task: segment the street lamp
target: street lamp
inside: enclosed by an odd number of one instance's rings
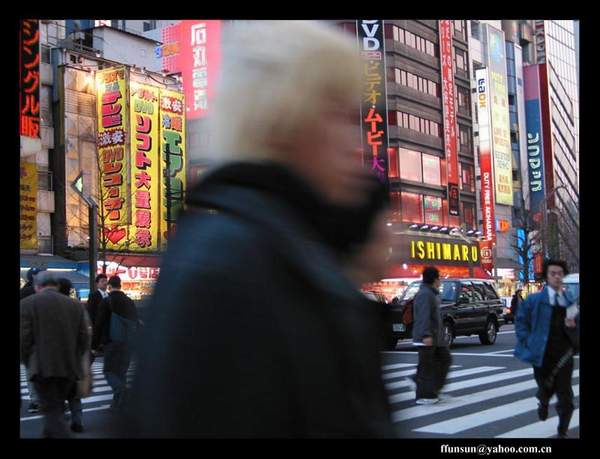
[[[455,236],[459,236],[462,240],[466,242],[470,245],[473,242],[466,238],[458,228],[452,228],[452,229],[449,234],[450,235]],[[474,273],[471,256],[468,257],[469,276],[470,278],[474,278]]]

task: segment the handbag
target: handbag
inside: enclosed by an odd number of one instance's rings
[[[82,377],[76,382],[75,397],[73,398],[80,399],[90,396],[92,392],[93,381],[91,371],[90,352],[85,352],[81,360],[82,370]]]

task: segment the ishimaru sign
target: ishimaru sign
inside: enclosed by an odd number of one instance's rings
[[[382,20],[359,20],[357,25],[359,46],[363,60],[363,89],[361,97],[361,129],[364,161],[372,172],[385,184],[388,180],[388,170],[387,157],[388,145],[386,75],[384,34],[383,32],[384,24]]]
[[[479,248],[478,244],[475,242],[469,244],[461,241],[428,237],[400,237],[397,245],[394,245],[392,253],[392,261],[406,263],[408,260],[415,263],[424,264],[428,263],[455,266],[479,266],[480,261]]]

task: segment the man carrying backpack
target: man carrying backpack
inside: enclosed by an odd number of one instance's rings
[[[132,348],[139,322],[135,303],[126,294],[121,291],[121,279],[117,276],[112,276],[108,282],[110,292],[107,298],[103,299],[99,306],[94,327],[94,336],[92,346],[96,352],[101,345],[104,349],[104,363],[103,372],[108,383],[113,391],[112,409],[119,408],[122,403],[126,389],[126,376],[131,360]]]

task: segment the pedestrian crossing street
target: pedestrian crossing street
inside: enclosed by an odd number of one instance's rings
[[[538,420],[537,413],[536,384],[533,377],[533,371],[530,367],[522,369],[510,370],[500,365],[464,368],[460,365],[453,365],[450,370],[442,394],[447,398],[434,405],[415,405],[415,393],[410,382],[406,378],[416,372],[416,363],[398,363],[382,366],[383,378],[388,393],[392,411],[392,420],[404,437],[511,438],[549,438],[555,436],[558,423],[558,418],[554,409],[555,397],[551,401],[548,419],[543,422]],[[579,427],[579,370],[577,366],[573,373],[573,386],[575,410],[570,425],[570,430]]]
[[[95,411],[109,408],[111,402],[113,397],[112,391],[102,372],[103,364],[102,359],[97,359],[92,365],[91,372],[92,370],[93,382],[92,393],[89,397],[82,399],[83,411]],[[26,368],[21,364],[20,377],[20,385],[22,401],[22,410],[21,421],[32,419],[37,419],[41,417],[39,413],[33,414],[27,412],[30,400],[30,395],[28,389],[26,378]],[[131,382],[135,368],[135,364],[133,361],[128,371],[127,378],[128,385]]]

